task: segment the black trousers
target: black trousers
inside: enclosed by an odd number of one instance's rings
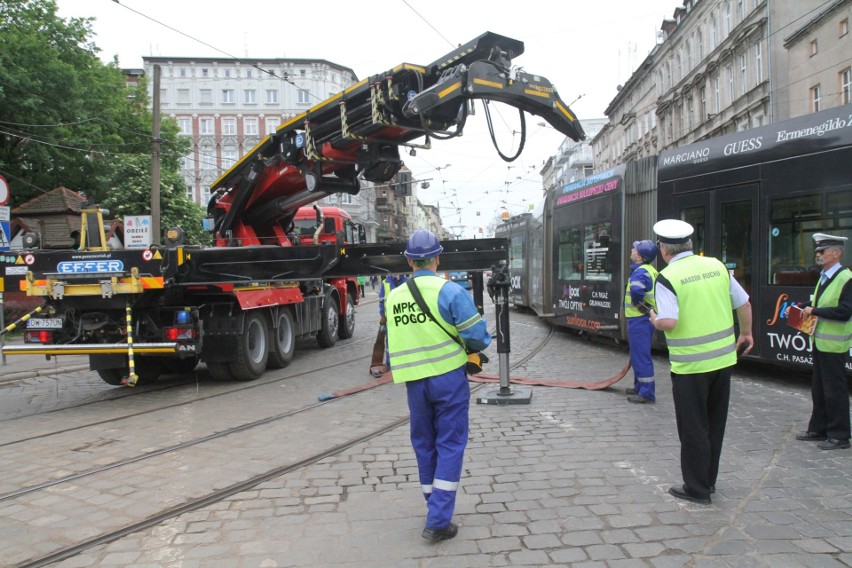
[[[694,374],[681,374],[671,373],[673,394],[678,434],[681,444],[681,466],[683,479],[689,493],[696,497],[703,498],[710,498],[710,487],[715,485],[718,473],[723,440],[726,426],[730,394],[731,367],[710,372]]]
[[[843,440],[850,440],[850,406],[845,369],[846,353],[833,353],[821,352],[815,348],[813,352],[813,372],[811,389],[813,405],[812,414],[809,422],[808,431],[824,434],[828,437]]]

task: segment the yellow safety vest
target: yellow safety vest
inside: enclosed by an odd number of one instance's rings
[[[645,269],[651,277],[651,288],[645,292],[644,299],[646,303],[650,304],[652,308],[656,309],[654,288],[658,272],[651,264],[644,263],[635,269],[631,276],[639,269]],[[646,314],[641,311],[638,307],[633,305],[630,290],[631,279],[629,277],[626,287],[624,304],[625,308],[625,317],[638,317]]]
[[[846,322],[818,317],[814,335],[814,342],[819,351],[829,353],[843,353],[848,351],[852,345],[852,319],[845,321]],[[829,308],[838,306],[842,289],[852,277],[852,271],[847,268],[842,268],[815,302],[814,308]],[[816,288],[813,296],[816,298]]]
[[[668,265],[661,273],[669,282],[677,295],[679,315],[676,327],[665,332],[672,372],[679,374],[692,374],[708,372],[732,366],[737,360],[732,308],[730,298],[730,276],[725,266],[715,258],[694,255],[682,258]]]
[[[441,327],[420,310],[407,285],[401,285],[392,290],[386,302],[387,336],[390,365],[394,382],[399,383],[440,375],[464,366],[467,361],[465,350],[452,337],[459,337],[453,323],[444,321],[440,314],[438,304],[438,296],[441,289],[449,281],[436,276],[421,276],[416,278],[416,284],[434,317],[440,321]]]

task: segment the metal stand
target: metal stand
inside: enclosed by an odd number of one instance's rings
[[[499,370],[500,384],[499,388],[490,388],[477,397],[477,404],[507,405],[512,404],[527,404],[531,403],[532,387],[510,387],[509,362],[510,344],[508,295],[510,284],[510,277],[508,267],[504,261],[500,267],[492,267],[492,277],[488,284],[490,294],[495,302],[495,316],[497,324],[497,350],[499,362]]]

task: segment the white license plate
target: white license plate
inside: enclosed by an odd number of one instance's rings
[[[63,325],[63,321],[62,318],[33,318],[27,321],[27,329],[61,329]]]

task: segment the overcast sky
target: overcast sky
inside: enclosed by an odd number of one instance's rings
[[[199,0],[57,0],[61,17],[92,17],[96,43],[105,61],[117,56],[121,67],[142,68],[142,56],[297,58],[325,59],[352,69],[360,79],[402,63],[427,64],[488,30],[525,42],[525,51],[512,64],[548,78],[581,121],[585,118],[602,118],[617,89],[650,51],[663,18],[671,17],[679,0],[524,0],[519,2],[468,0],[327,0],[321,3],[280,0],[244,0],[236,3]],[[564,137],[551,128],[538,126],[542,119],[527,115],[527,139],[524,153],[512,164],[504,162],[494,150],[479,101],[475,116],[469,117],[464,137],[446,142],[433,141],[433,149],[404,160],[417,179],[431,179],[429,188],[417,190],[421,202],[440,206],[445,226],[467,238],[473,237],[505,208],[514,214],[523,212],[541,196],[540,166],[557,151]],[[504,155],[514,155],[520,140],[518,114],[512,107],[491,104],[496,138]]]

